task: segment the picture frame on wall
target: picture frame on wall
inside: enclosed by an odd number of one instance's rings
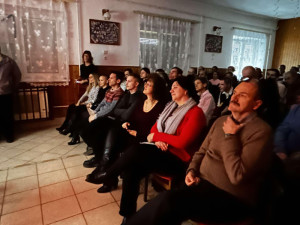
[[[223,36],[208,34],[206,34],[205,48],[205,52],[221,53],[222,49],[222,42]]]
[[[120,45],[120,32],[121,34],[120,27],[120,23],[100,20],[91,19],[89,20],[90,30],[90,43],[95,44],[116,45]]]

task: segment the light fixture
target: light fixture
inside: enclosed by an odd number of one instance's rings
[[[213,30],[216,35],[220,35],[222,31],[222,28],[217,26],[213,26]]]
[[[109,13],[109,9],[102,9],[102,14],[104,18],[104,20],[110,20],[111,16],[110,11]]]

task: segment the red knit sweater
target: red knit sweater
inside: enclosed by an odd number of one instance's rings
[[[164,133],[158,131],[157,126],[157,121],[151,129],[151,133],[154,133],[153,140],[155,142],[160,141],[165,142],[169,145],[168,150],[182,160],[182,161],[187,162],[191,159],[191,157],[194,153],[194,152],[198,150],[200,146],[200,134],[202,130],[206,125],[206,121],[205,116],[201,108],[196,105],[188,111],[182,120],[177,129],[175,134],[173,135],[168,134]]]

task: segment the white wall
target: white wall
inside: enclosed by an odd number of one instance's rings
[[[219,67],[227,67],[230,63],[232,35],[233,31],[232,27],[237,27],[269,33],[271,34],[271,44],[269,62],[269,66],[271,66],[275,37],[275,31],[277,24],[275,20],[264,17],[237,12],[237,11],[209,5],[190,0],[181,1],[179,0],[116,0],[79,0],[79,3],[69,3],[68,10],[71,14],[69,20],[69,32],[70,64],[79,64],[81,59],[80,55],[82,51],[87,49],[91,51],[94,57],[94,63],[97,65],[139,66],[139,28],[138,15],[133,12],[134,10],[175,17],[192,20],[198,22],[193,25],[192,47],[191,58],[190,62],[192,66],[201,66],[209,67],[216,65]],[[108,45],[90,44],[89,37],[89,19],[97,19],[102,20],[102,9],[110,9],[112,17],[110,21],[121,22],[121,46],[116,46]],[[204,53],[205,34],[212,34],[212,26],[221,26],[222,30],[223,42],[222,53]],[[108,59],[104,60],[103,51],[108,49]],[[78,20],[81,21],[79,25],[81,29],[77,30]],[[79,7],[79,16],[76,8]]]

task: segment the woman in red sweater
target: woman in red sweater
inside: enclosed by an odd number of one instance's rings
[[[99,173],[92,182],[98,184],[102,183],[110,177],[124,172],[123,181],[123,189],[120,208],[120,213],[124,218],[123,223],[125,224],[128,217],[132,216],[136,211],[136,203],[139,192],[139,184],[141,179],[151,173],[154,172],[173,177],[174,182],[184,181],[185,173],[189,162],[194,152],[200,148],[199,137],[202,129],[206,124],[206,120],[203,111],[197,105],[196,101],[192,97],[197,97],[192,77],[179,77],[173,83],[171,91],[172,101],[168,103],[156,122],[147,138],[149,142],[144,142],[133,146],[115,163],[105,173]]]

